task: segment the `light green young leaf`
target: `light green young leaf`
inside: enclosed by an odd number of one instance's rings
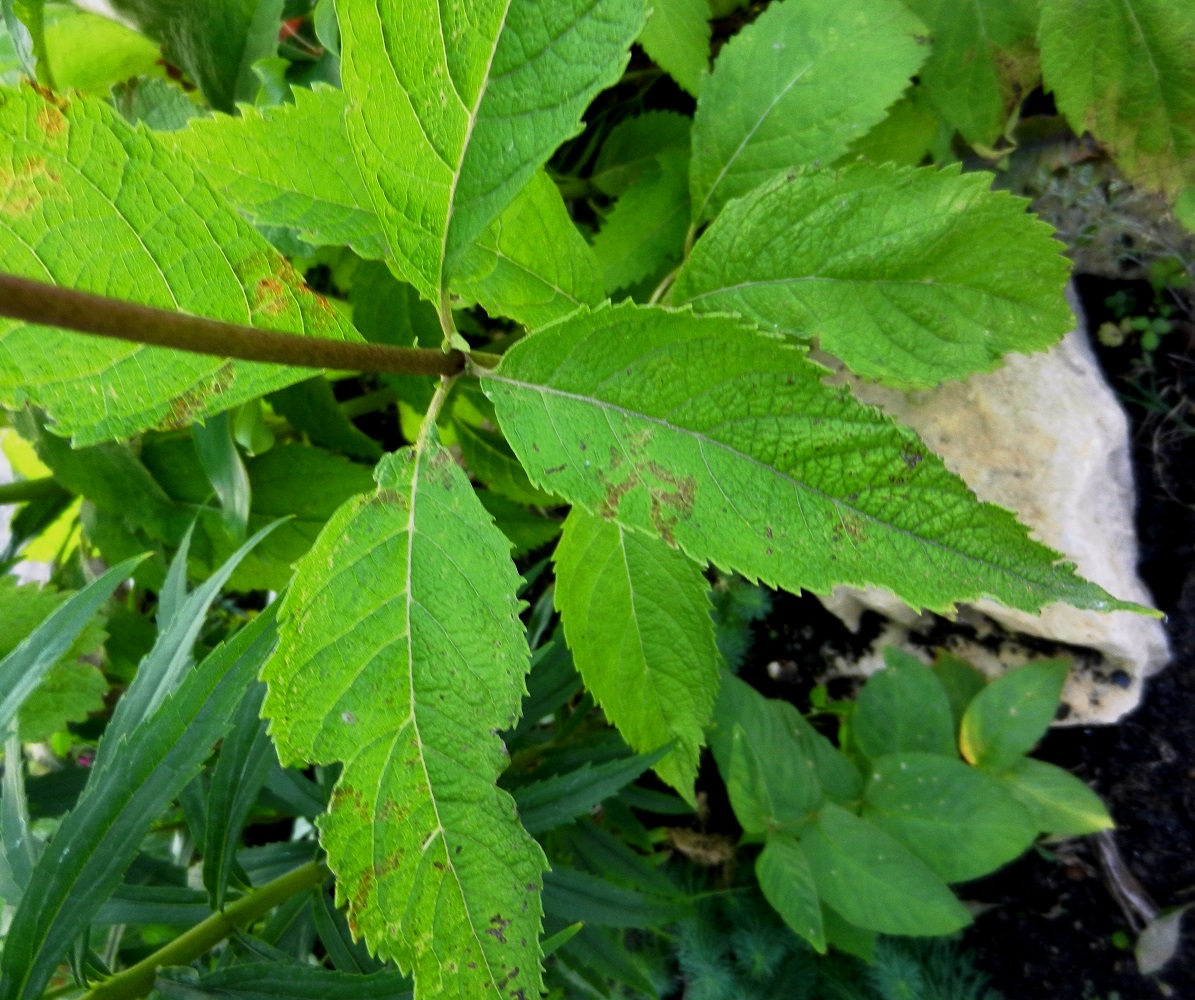
[[[655,540],[573,508],[554,556],[556,575],[555,600],[578,671],[606,715],[636,752],[650,752],[675,740],[678,746],[655,765],[655,771],[691,803],[704,728],[712,716],[720,669],[706,581],[699,567],[680,553]]]
[[[872,760],[885,755],[905,751],[915,751],[957,757],[954,723],[946,690],[931,670],[910,654],[890,647],[885,650],[886,668],[871,676],[860,692],[852,721],[851,732],[860,749]]]
[[[639,179],[658,170],[660,157],[672,153],[687,155],[690,150],[692,121],[689,117],[668,111],[648,111],[623,119],[613,128],[602,146],[590,177],[590,183],[600,191],[613,197],[621,195]]]
[[[395,270],[437,305],[457,264],[456,258],[512,200],[560,144],[580,129],[580,116],[592,97],[619,78],[643,19],[643,0],[565,0],[547,5],[528,0],[451,0],[439,6],[402,0],[380,0],[371,4],[344,4],[339,9],[343,56],[342,81],[349,100],[347,127],[365,182],[388,239]]]
[[[108,18],[73,9],[68,16],[57,18],[45,28],[46,59],[57,91],[64,92],[74,89],[106,96],[111,86],[142,74],[161,73],[161,51],[159,46],[143,36]]]
[[[761,892],[792,930],[811,944],[820,955],[826,952],[826,938],[817,888],[806,856],[795,839],[785,834],[774,834],[768,838],[763,850],[756,860],[755,870]]]
[[[657,166],[633,182],[618,199],[593,241],[593,250],[601,270],[606,289],[613,293],[655,275],[681,259],[689,220],[688,152],[668,152],[657,157]]]
[[[1195,5],[1171,0],[1043,0],[1040,29],[1041,58],[1046,87],[1053,91],[1058,106],[1076,132],[1088,131],[1111,148],[1119,164],[1131,179],[1177,200],[1185,189],[1189,207],[1195,195]]]
[[[273,613],[268,610],[235,637],[211,653],[166,700],[161,711],[141,720],[105,768],[94,768],[77,806],[70,812],[35,866],[28,891],[14,915],[1,962],[5,1000],[36,1000],[70,947],[119,883],[153,822],[199,770],[224,732],[232,713],[275,640]]]
[[[942,881],[916,857],[873,824],[831,803],[821,809],[816,824],[802,833],[799,846],[809,861],[820,898],[854,925],[883,933],[916,936],[938,936],[952,933],[971,923],[971,916]]]
[[[707,0],[653,0],[652,11],[638,39],[639,43],[651,58],[661,67],[684,89],[693,95],[697,96],[702,72],[709,68],[711,28],[709,23],[710,11]]]
[[[243,105],[237,118],[224,115],[193,120],[186,129],[163,136],[160,142],[197,165],[214,187],[258,225],[288,227],[313,246],[350,246],[362,257],[381,260],[386,254],[385,237],[350,147],[344,115],[348,103],[342,91],[319,85],[313,90],[295,87],[294,102],[265,108]]]
[[[739,197],[791,167],[817,162],[829,164],[883,117],[886,108],[899,97],[927,54],[921,23],[897,0],[844,0],[828,5],[786,0],[772,4],[722,49],[711,76],[703,81],[695,114],[691,182],[693,225],[712,219],[729,200]]]
[[[730,205],[696,244],[674,287],[673,303],[691,303],[699,312],[735,311],[761,325],[818,343],[859,375],[905,388],[922,388],[1000,366],[1004,353],[1045,350],[1075,325],[1063,293],[1071,269],[1049,227],[1025,213],[1026,201],[990,189],[991,174],[961,172],[959,167],[913,169],[857,163],[835,171],[795,172]]]
[[[434,446],[420,454],[409,448],[386,457],[376,470],[378,492],[348,502],[337,512],[299,567],[282,606],[279,650],[262,672],[269,688],[264,711],[283,762],[345,763],[329,812],[320,822],[321,838],[338,881],[336,890],[371,949],[414,973],[420,998],[539,992],[542,852],[519,825],[512,797],[494,785],[506,759],[498,733],[516,720],[529,659],[515,592],[519,581],[506,544],[447,450]]]
[[[1058,600],[1099,609],[1131,608],[1079,578],[1048,549],[1030,539],[1009,512],[977,500],[910,431],[820,380],[825,371],[789,345],[732,319],[627,304],[566,318],[513,345],[496,370],[479,373],[508,440],[534,484],[626,527],[665,539],[693,558],[796,592],[803,588],[823,594],[838,584],[885,586],[914,607],[948,610],[954,603],[986,596],[1028,611]]]
[[[474,243],[462,252],[452,283],[452,291],[466,300],[478,302],[490,315],[509,317],[532,329],[564,316],[581,305],[597,305],[604,297],[602,278],[592,251],[570,218],[557,187],[541,170],[502,212],[481,232]]]
[[[907,752],[874,759],[864,798],[863,816],[901,843],[945,882],[959,882],[981,877],[1019,856],[1032,844],[1037,830],[1027,809],[992,777],[959,761],[931,753]]]
[[[51,609],[40,623],[27,634],[19,636],[0,661],[0,732],[4,732],[23,704],[55,664],[71,651],[95,614],[120,584],[126,580],[143,557],[138,556],[117,565],[57,606]],[[15,596],[19,589],[8,596]]]
[[[970,142],[991,147],[1004,133],[1011,114],[1040,78],[1039,61],[1034,41],[1040,0],[905,0],[911,10],[923,20],[933,38],[932,50],[919,75],[927,95],[945,118]]]
[[[959,746],[966,760],[989,771],[998,772],[1011,768],[1024,755],[1028,754],[1045,733],[1056,714],[1062,689],[1069,672],[1070,659],[1039,660],[1014,669],[987,685],[968,705],[961,723]]]
[[[162,44],[170,57],[198,85],[212,106],[222,111],[232,112],[235,101],[251,101],[259,86],[251,68],[254,62],[276,54],[284,0],[208,0],[200,4],[187,0],[111,0],[116,11],[132,20],[145,34]]]
[[[0,172],[10,179],[0,191],[0,270],[131,301],[249,325],[337,339],[357,338],[349,323],[305,285],[296,271],[215,193],[184,158],[170,154],[148,130],[130,127],[109,105],[87,97],[55,104],[29,88],[4,92],[0,113]],[[16,408],[30,402],[46,409],[58,433],[71,434],[78,445],[119,438],[162,424],[179,426],[310,376],[310,370],[232,361],[94,338],[4,319],[0,324],[0,402]]]
[[[1068,772],[1049,763],[1029,758],[1022,758],[1008,770],[995,776],[1019,802],[1029,810],[1038,831],[1055,836],[1081,836],[1113,828],[1115,824],[1103,802],[1087,784]]]

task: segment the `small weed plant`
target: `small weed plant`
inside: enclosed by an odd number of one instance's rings
[[[809,351],[859,377],[914,391],[996,368],[1006,353],[1046,350],[1070,328],[1061,244],[1013,198],[955,160],[965,146],[994,161],[1040,73],[1075,130],[1091,129],[1128,173],[1192,219],[1195,10],[1160,0],[933,3],[926,0],[787,0],[747,6],[698,0],[230,0],[212,5],[115,0],[124,25],[35,0],[3,0],[9,85],[0,90],[0,366],[5,450],[18,474],[0,498],[19,505],[4,564],[39,555],[53,566],[53,586],[0,586],[0,726],[6,730],[0,892],[6,904],[0,999],[261,996],[450,998],[667,995],[626,942],[691,919],[699,898],[682,890],[679,824],[691,827],[707,740],[766,900],[809,949],[872,955],[875,935],[946,936],[970,920],[949,888],[1017,857],[1039,833],[1082,833],[1108,825],[1100,803],[1070,776],[1024,756],[1052,718],[1066,667],[1035,663],[987,686],[964,664],[893,659],[851,706],[821,704],[840,720],[837,747],[791,706],[763,698],[724,668],[744,641],[716,631],[711,610],[746,621],[763,610],[724,588],[728,573],[791,592],[874,585],[936,613],[984,598],[1032,613],[1051,603],[1139,611],[1081,578],[1004,510],[979,501],[912,432],[855,399]]]

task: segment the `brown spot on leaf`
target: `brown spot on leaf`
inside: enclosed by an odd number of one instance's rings
[[[267,316],[277,316],[286,310],[288,303],[287,290],[285,284],[279,279],[275,277],[260,279],[255,286],[253,308],[254,313],[261,313]]]
[[[68,125],[65,115],[55,105],[47,104],[38,113],[36,117],[36,126],[48,136],[56,136],[65,132]]]
[[[901,450],[901,459],[909,469],[914,469],[920,464],[925,456],[910,446],[907,446]]]
[[[496,914],[488,921],[492,926],[485,929],[484,933],[491,935],[501,944],[507,944],[505,931],[511,924],[510,920],[502,917],[501,914]]]

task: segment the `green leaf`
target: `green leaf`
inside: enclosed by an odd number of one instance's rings
[[[823,791],[830,799],[848,801],[859,797],[863,781],[854,765],[822,736],[787,702],[767,698],[724,669],[709,742],[721,775],[729,782],[732,770],[750,779],[750,771],[744,765],[755,770],[760,785],[752,792],[750,780],[739,785],[758,802],[780,803],[780,811],[770,807],[772,815],[782,815],[787,822],[801,819],[820,804]],[[751,752],[736,766],[734,749],[736,732],[741,732],[740,745]]]
[[[676,740],[677,746],[655,766],[655,771],[691,803],[704,728],[712,716],[720,667],[706,583],[700,567],[678,552],[653,539],[575,509],[569,515],[554,555],[556,575],[555,601],[577,668],[596,701],[633,749],[643,754]]]
[[[409,448],[386,457],[376,470],[378,491],[345,503],[300,564],[283,604],[279,650],[262,672],[269,689],[264,710],[282,762],[345,763],[328,814],[320,820],[321,838],[357,931],[376,953],[414,971],[419,997],[479,995],[486,990],[535,993],[540,989],[539,943],[542,852],[519,825],[512,798],[494,785],[506,758],[498,733],[516,720],[529,659],[515,595],[518,579],[506,546],[448,451],[435,446],[420,454]]]
[[[829,164],[883,117],[886,108],[899,97],[927,54],[921,23],[896,0],[846,0],[826,6],[787,0],[773,4],[722,48],[711,76],[703,81],[695,114],[691,182],[693,224],[697,225],[716,216],[725,204],[794,166],[818,162]]]
[[[1046,87],[1053,91],[1058,107],[1078,134],[1088,130],[1110,147],[1123,171],[1134,181],[1177,200],[1185,188],[1189,199],[1195,186],[1195,9],[1190,4],[1153,0],[1043,0],[1040,29],[1041,58]]]
[[[832,907],[822,904],[822,917],[827,943],[835,949],[849,955],[853,955],[870,964],[874,959],[876,933],[856,926],[837,913]]]
[[[151,825],[198,771],[225,730],[239,699],[274,643],[273,613],[267,611],[230,641],[211,653],[162,704],[161,710],[141,719],[102,767],[95,766],[78,804],[66,817],[36,865],[29,889],[15,912],[1,961],[6,999],[31,1000],[39,996],[68,949],[120,881]]]
[[[530,0],[451,0],[440,7],[383,0],[373,4],[345,4],[339,10],[343,55],[342,78],[349,105],[347,126],[365,182],[387,235],[395,269],[425,297],[438,304],[458,256],[513,199],[560,144],[580,130],[580,114],[597,93],[618,80],[643,20],[642,0],[566,0],[546,6]]]
[[[25,788],[25,761],[21,740],[9,725],[4,744],[5,765],[0,788],[0,897],[7,906],[16,906],[27,888],[42,845],[32,832],[29,806]]]
[[[671,152],[659,155],[656,168],[647,172],[628,187],[606,217],[593,243],[593,250],[601,270],[606,289],[614,292],[656,275],[681,260],[689,218],[689,194],[687,181],[689,158],[687,152]]]
[[[544,905],[546,913],[564,919],[598,926],[633,928],[656,928],[673,922],[686,915],[690,905],[683,897],[669,897],[627,888],[560,864],[554,864],[544,877]]]
[[[876,826],[833,804],[826,804],[819,813],[816,825],[803,832],[799,844],[810,864],[819,895],[830,906],[854,925],[883,933],[916,936],[935,936],[953,933],[972,922],[968,912],[941,881],[913,855]]]
[[[813,762],[801,752],[798,744],[784,730],[748,735],[740,724],[733,726],[728,769],[723,773],[729,798],[736,817],[746,834],[758,835],[790,827],[803,821],[823,801]]]
[[[217,190],[258,225],[287,227],[312,246],[350,246],[362,257],[381,260],[386,254],[385,237],[351,149],[344,119],[347,102],[343,92],[323,85],[314,89],[294,88],[294,102],[265,108],[242,107],[237,117],[223,115],[193,120],[186,129],[162,137],[163,144],[194,163]]]
[[[885,651],[886,668],[871,676],[860,692],[851,728],[854,739],[863,753],[873,759],[909,750],[957,757],[954,723],[946,691],[931,670],[910,654],[888,647]]]
[[[579,768],[520,787],[513,793],[523,827],[531,834],[542,833],[586,814],[634,780],[657,762],[664,753],[664,748],[653,753],[613,760],[594,766],[588,761]]]
[[[875,758],[864,796],[863,816],[900,842],[946,882],[959,882],[981,877],[1020,856],[1032,843],[1037,831],[1027,810],[992,777],[959,761],[928,753],[906,752]]]
[[[590,182],[601,192],[614,197],[624,194],[637,180],[658,170],[661,157],[671,153],[689,154],[692,119],[674,112],[653,110],[622,119],[610,132],[602,146],[590,177]]]
[[[494,492],[520,504],[538,507],[560,507],[561,501],[551,494],[532,486],[525,472],[500,434],[456,420],[453,425],[465,464],[474,475]]]
[[[1037,830],[1053,836],[1080,836],[1114,828],[1115,824],[1098,795],[1083,781],[1059,767],[1030,758],[1023,758],[996,777],[1019,802],[1029,810]]]
[[[270,394],[270,405],[294,427],[306,433],[312,442],[354,458],[375,461],[381,458],[382,449],[375,441],[356,427],[339,406],[330,383],[321,375]]]
[[[225,530],[238,543],[246,537],[250,510],[251,489],[246,468],[234,441],[232,422],[229,414],[225,412],[208,417],[204,422],[192,424],[192,434],[200,463],[219,501]]]
[[[198,1000],[209,997],[224,1000],[410,1000],[409,982],[398,971],[388,970],[365,975],[334,971],[307,965],[260,961],[227,968],[197,976],[191,968],[162,969],[155,982],[155,991],[169,1000]]]
[[[1045,733],[1056,715],[1062,689],[1069,671],[1070,659],[1039,660],[1012,670],[989,684],[971,701],[962,719],[959,743],[964,758],[973,764],[995,772],[1009,769],[1024,755],[1029,753]]]
[[[328,303],[311,292],[291,266],[210,189],[185,158],[171,155],[149,131],[128,126],[110,106],[87,97],[54,103],[28,88],[5,92],[0,112],[0,171],[13,178],[0,199],[0,270],[109,296],[228,321],[336,339],[356,339],[355,331]],[[58,433],[73,435],[76,446],[122,437],[159,425],[180,426],[309,376],[310,371],[201,356],[73,334],[5,319],[0,325],[0,402],[18,408],[29,402],[47,409]]]
[[[928,161],[941,164],[950,163],[954,158],[951,147],[955,129],[946,124],[929,102],[920,86],[910,88],[900,100],[890,107],[884,119],[852,144],[851,148],[838,162],[843,165],[861,156],[877,164],[892,163],[898,166],[917,167]]]
[[[949,701],[956,735],[969,702],[988,684],[986,676],[969,663],[942,650],[938,650],[931,669],[945,690]]]
[[[500,424],[533,484],[626,527],[661,537],[695,558],[789,590],[826,593],[837,584],[885,586],[913,606],[947,610],[954,602],[987,596],[1027,611],[1060,599],[1084,608],[1128,608],[1079,578],[1001,509],[978,501],[913,434],[853,399],[845,389],[822,385],[824,370],[781,341],[728,318],[623,304],[568,318],[514,344],[496,370],[482,373],[482,386],[495,404]]]
[[[4,731],[17,714],[22,705],[56,663],[69,653],[94,616],[120,584],[126,580],[143,557],[138,556],[117,565],[49,612],[36,628],[9,646],[0,662],[0,731]],[[0,593],[13,598],[21,591],[5,586]]]
[[[681,87],[693,95],[697,95],[702,73],[709,68],[711,27],[709,23],[710,11],[707,0],[654,0],[651,13],[638,39],[639,43],[651,58],[673,78]]]
[[[86,721],[90,715],[103,709],[109,685],[99,667],[80,661],[60,663],[51,669],[21,708],[19,715],[19,729],[22,742],[40,742],[49,739],[52,734],[66,729],[69,723],[80,723]]]
[[[927,95],[942,114],[969,142],[990,147],[1004,134],[1007,123],[1022,99],[1035,87],[1040,76],[1037,53],[1034,43],[1040,0],[971,0],[965,4],[948,0],[906,0],[910,9],[925,22],[933,38],[932,52],[918,75]]]
[[[170,58],[198,85],[211,106],[230,113],[236,100],[251,101],[259,86],[251,68],[256,60],[276,54],[284,0],[212,0],[198,4],[185,0],[112,0],[112,6],[137,24],[143,32],[163,45]]]
[[[139,75],[162,71],[157,65],[161,58],[160,48],[143,36],[110,19],[80,11],[73,11],[70,16],[58,18],[46,27],[45,38],[47,61],[57,90],[64,92],[74,89],[106,96],[111,86]]]
[[[17,58],[26,76],[46,84],[52,83],[48,73],[44,29],[45,20],[44,9],[44,0],[0,0],[0,9]]]
[[[235,866],[235,851],[250,813],[269,774],[277,764],[277,758],[267,731],[267,723],[258,717],[265,692],[264,685],[254,684],[245,694],[234,716],[231,730],[222,742],[219,758],[211,775],[206,805],[206,834],[203,846],[203,880],[213,907],[218,910],[223,909],[228,885]]]
[[[539,171],[505,209],[480,234],[471,246],[462,251],[451,289],[467,302],[477,302],[492,316],[507,316],[532,329],[562,317],[582,305],[595,305],[605,297],[602,279],[594,254],[570,218],[557,187],[543,171]]]
[[[562,529],[562,522],[534,513],[498,494],[487,490],[477,490],[478,497],[482,504],[511,544],[511,555],[516,558],[538,549],[557,537]]]
[[[816,883],[806,855],[793,837],[781,834],[770,835],[763,850],[756,860],[755,871],[763,895],[794,932],[809,942],[820,955],[826,952],[826,937]]]
[[[905,388],[922,388],[998,367],[1007,351],[1029,352],[1050,347],[1075,324],[1063,293],[1071,269],[1049,227],[1025,213],[1026,201],[990,189],[991,174],[961,172],[961,167],[911,169],[858,163],[833,171],[794,172],[730,205],[700,239],[675,284],[673,302],[690,302],[700,312],[734,311],[764,327],[817,342],[859,375]]]

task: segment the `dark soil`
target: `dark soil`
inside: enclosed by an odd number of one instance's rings
[[[1195,901],[1195,444],[1195,416],[1186,400],[1195,396],[1195,328],[1180,322],[1150,358],[1134,338],[1114,349],[1092,341],[1111,384],[1123,401],[1133,426],[1142,575],[1164,613],[1174,655],[1170,667],[1147,683],[1142,706],[1116,726],[1053,729],[1035,755],[1064,767],[1090,783],[1106,801],[1117,823],[1114,839],[1128,870],[1162,909]],[[1158,977],[1141,977],[1133,957],[1134,928],[1111,892],[1093,841],[1084,838],[1044,846],[985,880],[961,888],[962,897],[988,906],[963,941],[1006,1000],[1133,1000],[1158,997],[1195,998],[1195,915],[1188,918],[1182,949]],[[777,594],[771,615],[757,626],[756,642],[742,675],[770,696],[787,698],[808,709],[808,692],[826,668],[827,655],[865,648],[878,633],[879,622],[864,620],[859,636],[848,631],[812,597]],[[1080,277],[1078,283],[1093,333],[1111,316],[1104,299],[1123,288],[1152,303],[1154,294],[1146,283]],[[851,682],[839,681],[833,696],[849,695]]]

